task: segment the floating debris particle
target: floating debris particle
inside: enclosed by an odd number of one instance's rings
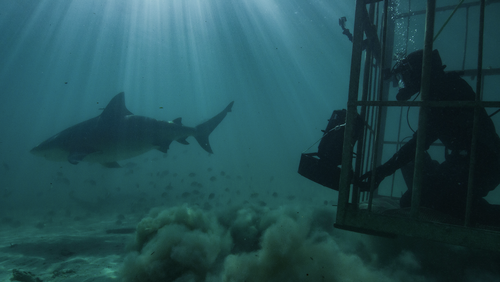
[[[214,193],[210,193],[208,199],[212,200],[213,198],[214,200],[215,194]]]
[[[215,181],[218,179],[214,176],[212,176],[211,178],[210,176],[210,181],[214,182]]]
[[[171,181],[165,188],[167,190],[172,190],[173,188],[172,184],[171,186]]]

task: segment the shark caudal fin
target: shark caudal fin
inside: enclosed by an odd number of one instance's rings
[[[203,149],[209,153],[213,154],[209,141],[209,136],[212,131],[218,126],[220,122],[224,119],[228,112],[230,112],[233,105],[234,101],[233,101],[222,111],[218,114],[207,121],[195,127],[196,131],[195,138]]]

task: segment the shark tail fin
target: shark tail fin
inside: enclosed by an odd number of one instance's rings
[[[228,112],[232,112],[231,111],[234,101],[233,101],[222,111],[218,114],[207,121],[195,127],[196,131],[194,136],[202,148],[209,153],[213,154],[209,141],[209,136],[214,129],[218,126],[220,122],[224,119]]]

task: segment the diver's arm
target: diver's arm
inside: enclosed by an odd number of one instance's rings
[[[360,180],[368,180],[362,184],[357,182],[362,189],[368,189],[368,185],[371,183],[371,179],[374,175],[375,179],[375,190],[385,177],[386,177],[395,173],[396,171],[410,162],[415,158],[417,138],[417,132],[415,132],[412,138],[395,153],[388,161],[381,165],[377,167],[374,171],[370,171],[365,174],[361,176]],[[427,150],[434,141],[437,140],[436,134],[431,131],[426,139],[425,149]]]
[[[395,173],[396,170],[402,167],[407,164],[415,158],[416,146],[416,133],[413,138],[408,142],[400,148],[401,149],[392,156],[389,160],[380,166],[376,170],[376,175],[380,174],[380,177],[384,178]]]
[[[370,190],[370,186],[372,181],[372,178],[375,177],[373,189],[377,189],[379,185],[383,180],[386,177],[394,173],[398,169],[402,167],[407,164],[414,159],[415,155],[416,147],[416,133],[411,140],[401,147],[399,151],[395,154],[386,162],[375,169],[366,173],[360,177],[359,181],[353,181],[358,185],[362,191],[366,191]]]
[[[399,169],[410,162],[414,160],[416,152],[416,148],[418,131],[416,131],[408,142],[402,146],[398,152],[393,155],[394,156],[382,165],[376,168],[376,174],[380,173],[383,178],[393,174],[398,169]],[[438,139],[439,133],[439,129],[438,124],[440,124],[435,121],[441,116],[441,111],[436,112],[431,110],[428,114],[428,120],[426,128],[425,141],[424,149],[428,150],[431,145]]]

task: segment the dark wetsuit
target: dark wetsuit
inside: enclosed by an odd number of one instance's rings
[[[446,107],[434,107],[429,109],[427,120],[425,146],[427,150],[433,142],[439,140],[446,146],[446,160],[440,164],[432,160],[427,155],[424,173],[424,177],[422,190],[421,205],[459,217],[464,217],[467,191],[469,168],[469,159],[471,146],[474,111],[473,107],[458,108]],[[500,184],[500,139],[496,132],[493,122],[488,116],[484,108],[479,108],[479,134],[477,140],[474,189],[474,218],[485,217],[479,213],[486,212],[488,204],[483,198]],[[441,101],[474,101],[475,97],[473,89],[456,73],[443,74],[443,76],[431,86],[430,100]],[[413,160],[415,156],[417,134],[415,133],[412,139],[407,143],[387,162],[382,167],[384,176],[394,173],[398,168],[402,168],[403,175],[409,189],[402,197],[400,203],[401,207],[409,207],[411,203],[413,169]]]

